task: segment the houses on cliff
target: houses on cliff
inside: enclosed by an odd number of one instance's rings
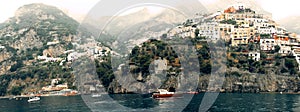
[[[256,61],[260,61],[260,53],[265,53],[270,54],[275,52],[280,54],[282,56],[294,56],[298,63],[300,66],[299,60],[300,52],[300,37],[296,34],[288,31],[284,28],[279,25],[268,16],[262,14],[258,14],[253,10],[244,6],[243,4],[240,4],[231,6],[224,10],[212,14],[198,15],[194,18],[188,20],[184,23],[172,29],[168,33],[168,37],[171,38],[177,37],[186,38],[204,38],[208,40],[217,40],[221,39],[227,42],[229,46],[227,47],[235,47],[244,46],[249,47],[254,45],[258,48],[251,48],[251,50],[243,51],[243,53],[248,53],[248,57]],[[300,67],[299,65],[299,71]]]

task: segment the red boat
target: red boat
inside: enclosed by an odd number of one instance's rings
[[[153,98],[158,98],[171,97],[175,95],[175,92],[170,92],[164,89],[158,89],[158,92],[154,92],[152,95]]]

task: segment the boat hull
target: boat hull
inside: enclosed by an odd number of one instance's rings
[[[153,94],[152,97],[155,98],[160,98],[171,97],[175,94]]]

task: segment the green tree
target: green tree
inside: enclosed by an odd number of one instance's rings
[[[291,69],[292,68],[299,66],[298,65],[296,61],[294,59],[286,58],[285,61],[285,66]]]
[[[278,45],[274,46],[275,48],[274,52],[279,52],[280,48],[280,47],[281,46]]]
[[[21,86],[13,86],[10,92],[11,92],[12,95],[21,95],[22,89],[25,87]]]
[[[200,30],[197,28],[195,31],[195,36],[198,37]]]
[[[249,43],[249,50],[252,51],[253,51],[255,46],[254,45],[253,43]]]
[[[268,58],[267,57],[267,54],[263,52],[261,54],[261,58],[264,59]]]
[[[23,66],[23,62],[20,60],[18,60],[17,63],[12,66],[11,65],[10,71],[13,72],[17,70],[17,69],[22,67]]]

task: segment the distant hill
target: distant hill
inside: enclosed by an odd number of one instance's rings
[[[278,23],[289,31],[293,33],[295,33],[300,34],[300,16],[291,16],[293,17],[289,17],[279,20]]]
[[[114,37],[113,39],[108,39],[104,37],[99,37],[99,41],[104,42],[108,40],[111,42],[112,47],[116,47],[114,45],[124,46],[128,46],[135,45],[135,43],[128,42],[126,41],[144,39],[148,38],[161,36],[162,34],[167,32],[167,30],[172,28],[190,18],[193,18],[195,14],[199,12],[208,13],[204,6],[191,3],[185,5],[190,6],[185,8],[183,4],[179,4],[173,9],[164,9],[161,13],[157,14],[151,14],[146,8],[137,12],[122,16],[118,16],[114,17],[107,16],[96,19],[88,18],[89,21],[83,22],[85,23],[81,25],[92,26],[98,29],[95,33],[99,33],[99,30],[103,30]],[[119,51],[126,51],[129,49],[123,49],[124,47],[121,49],[115,48]],[[102,29],[98,26],[104,26],[105,24],[105,29]],[[119,38],[119,41],[114,41]],[[187,13],[181,13],[185,11]],[[126,43],[126,45],[122,44]]]

